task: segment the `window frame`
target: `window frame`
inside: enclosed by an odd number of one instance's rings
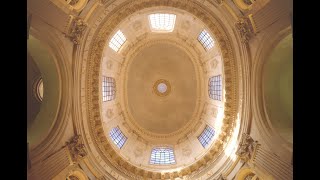
[[[102,101],[105,102],[114,100],[116,97],[116,83],[115,78],[107,76],[102,76]]]
[[[219,75],[211,76],[208,81],[208,92],[209,98],[213,99],[214,100],[222,101],[222,97],[223,87],[222,76],[220,73]]]
[[[177,15],[172,13],[163,13],[159,12],[157,13],[153,13],[148,15],[149,27],[152,32],[162,33],[166,33],[173,32],[175,28],[176,21]],[[162,24],[159,22],[161,22],[160,16],[158,19],[160,20],[155,19],[158,17],[155,15],[169,15],[168,18],[169,18],[168,23],[169,26],[170,24],[170,16],[174,17],[173,18],[172,23],[173,21],[172,26],[172,28],[170,29],[160,28],[162,27],[158,28],[153,26],[153,24]],[[152,17],[154,17],[154,20],[152,20]],[[166,24],[165,20],[163,24]],[[158,21],[159,23],[157,23]]]
[[[119,51],[123,46],[126,43],[127,39],[123,32],[119,29],[112,37],[109,42],[109,44],[108,44],[110,48],[116,52],[120,52]]]
[[[204,28],[199,34],[197,39],[198,39],[199,42],[206,51],[208,51],[213,48],[215,43],[214,39],[210,34],[210,33],[205,30]]]
[[[156,146],[158,147],[153,147],[151,151],[150,156],[149,164],[152,165],[173,165],[177,163],[176,161],[176,157],[174,152],[174,148],[173,147],[165,146]],[[154,151],[161,151],[161,150],[167,150],[165,151],[169,153],[167,154],[168,155],[164,154],[165,155],[161,156],[161,152],[160,153],[160,155],[158,155],[159,156],[157,160],[157,152]],[[167,155],[168,157],[170,159],[163,159],[162,161],[161,157],[162,157],[166,158]]]
[[[120,150],[125,145],[128,138],[127,137],[121,130],[119,127],[120,126],[117,126],[113,128],[109,131],[109,136],[113,142],[115,146],[116,145]],[[118,138],[119,136],[120,138],[120,139]]]
[[[215,137],[215,133],[216,133],[214,128],[208,125],[206,125],[206,126],[203,130],[199,136],[197,136],[197,138],[201,145],[205,148],[211,143],[209,142],[212,142],[214,135]]]

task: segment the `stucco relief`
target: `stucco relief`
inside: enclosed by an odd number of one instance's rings
[[[217,118],[218,113],[218,109],[216,107],[212,107],[211,113],[212,111],[212,116],[215,118]]]
[[[145,146],[136,146],[134,150],[134,153],[135,157],[141,157],[145,151],[146,150]]]
[[[233,54],[228,39],[222,31],[215,24],[213,19],[208,18],[206,11],[201,11],[204,7],[199,7],[200,5],[190,1],[187,5],[182,1],[150,1],[147,0],[143,1],[133,1],[119,8],[119,12],[113,13],[118,15],[116,17],[112,16],[108,17],[108,23],[105,23],[102,31],[94,38],[93,42],[97,42],[96,39],[105,39],[109,36],[112,29],[116,26],[119,21],[133,12],[135,12],[145,7],[149,7],[157,5],[165,5],[178,8],[182,8],[196,15],[207,23],[209,28],[218,36],[222,36],[217,41],[225,42],[224,45],[226,49],[222,54],[228,61],[224,59],[225,65],[230,67],[231,70],[226,75],[226,82],[231,83],[227,88],[226,94],[231,94],[232,99],[236,98],[236,93],[234,84],[236,80],[236,73],[234,67]],[[102,49],[94,43],[93,43],[88,59],[89,74],[87,83],[89,95],[88,100],[88,109],[93,109],[93,111],[89,111],[90,127],[94,128],[92,132],[93,140],[102,145],[97,147],[102,151],[104,160],[108,160],[116,168],[123,172],[134,179],[138,179],[142,177],[151,177],[161,175],[160,173],[141,170],[137,167],[127,164],[118,169],[121,160],[116,154],[110,156],[110,144],[106,141],[104,141],[105,137],[100,134],[96,134],[94,129],[101,126],[96,122],[100,120],[98,108],[93,108],[99,105],[95,101],[99,91],[96,91],[99,87],[97,82],[99,74],[99,60],[101,56]],[[207,160],[203,159],[196,162],[192,168],[187,167],[178,172],[174,172],[170,173],[170,176],[175,177],[179,174],[182,176],[188,175],[193,172],[206,165]],[[231,123],[234,119],[233,111],[236,109],[236,104],[230,102],[226,102],[225,114],[229,114],[228,118],[224,118],[224,122]],[[210,159],[215,159],[222,148],[215,144],[216,150],[209,151],[211,155]],[[219,141],[224,141],[228,137],[224,137]],[[229,129],[233,127],[230,125]],[[129,9],[134,7],[134,9]]]
[[[190,21],[187,20],[182,23],[182,28],[186,30],[189,30],[190,26],[191,26]]]
[[[73,18],[71,22],[71,24],[67,33],[66,34],[66,35],[73,43],[77,45],[81,43],[80,42],[83,33],[87,27],[87,25],[82,19],[78,18]]]
[[[106,66],[108,70],[111,70],[113,67],[113,62],[110,60],[109,59],[106,63]]]
[[[239,32],[241,37],[241,41],[244,43],[248,43],[253,34],[253,30],[249,19],[243,18],[242,19],[238,19],[240,20],[235,24],[235,26]]]
[[[82,139],[80,135],[76,135],[68,142],[66,144],[68,147],[70,151],[72,158],[73,162],[77,163],[84,158],[87,154],[85,147],[82,141]]]
[[[186,146],[182,148],[182,155],[185,156],[190,156],[192,152],[191,148],[188,146]]]
[[[135,31],[137,31],[141,29],[142,27],[142,22],[140,21],[135,21],[132,26]]]
[[[249,134],[243,133],[242,137],[241,142],[236,152],[236,154],[240,157],[242,161],[246,162],[252,158],[254,153],[255,148],[258,144],[258,142],[253,140],[251,136]]]
[[[113,117],[114,115],[113,109],[109,108],[110,109],[107,109],[106,115],[108,119],[109,117],[109,119]]]
[[[217,58],[214,58],[214,59],[210,61],[210,66],[212,69],[216,69],[219,62],[218,62]]]

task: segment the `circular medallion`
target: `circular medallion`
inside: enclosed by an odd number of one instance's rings
[[[160,79],[158,80],[154,83],[153,90],[155,94],[161,97],[167,96],[171,91],[171,87],[169,82],[168,81],[163,79]]]

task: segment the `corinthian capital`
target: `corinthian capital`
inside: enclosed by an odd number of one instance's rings
[[[79,18],[73,18],[71,22],[68,30],[66,34],[66,35],[74,44],[78,45],[80,42],[82,36],[87,26],[83,20]]]
[[[73,137],[70,142],[67,142],[67,145],[68,147],[73,161],[76,163],[83,159],[87,154],[84,144],[82,143],[82,139],[80,135],[77,135]]]
[[[246,162],[252,158],[254,150],[258,143],[258,142],[253,140],[250,135],[249,135],[245,133],[242,136],[242,138],[239,146],[236,152],[236,153],[241,159],[242,160]]]
[[[249,19],[245,18],[242,18],[238,20],[239,21],[235,23],[236,28],[239,32],[241,37],[241,41],[244,43],[248,43],[253,33]]]

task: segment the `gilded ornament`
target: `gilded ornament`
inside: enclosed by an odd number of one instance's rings
[[[240,34],[241,38],[241,41],[244,43],[248,43],[253,33],[253,31],[250,24],[248,19],[243,19],[243,18],[239,20],[235,25]]]
[[[71,24],[70,30],[69,31],[66,35],[74,44],[78,45],[80,42],[82,35],[85,30],[87,26],[82,19],[78,18],[77,18],[73,19],[73,20]]]
[[[75,135],[71,140],[71,141],[66,143],[68,147],[72,157],[72,160],[76,163],[77,163],[84,158],[87,154],[84,144],[82,143],[82,139],[80,135]]]
[[[240,157],[242,161],[246,162],[252,158],[255,147],[257,146],[258,142],[253,140],[249,134],[244,133],[242,137],[241,142],[236,152],[236,154]]]

